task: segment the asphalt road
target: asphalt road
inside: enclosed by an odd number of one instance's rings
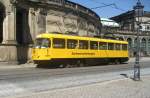
[[[134,60],[130,60],[129,63],[118,65],[97,66],[88,67],[72,68],[50,69],[32,68],[10,69],[0,70],[0,97],[2,98],[10,96],[15,96],[27,94],[31,94],[41,92],[52,90],[54,90],[64,88],[77,86],[91,84],[99,82],[107,81],[108,80],[112,80],[125,78],[129,78],[133,76],[133,70]],[[140,65],[141,63],[141,75],[148,75],[150,74],[149,69],[150,71],[149,62],[150,64],[149,58],[145,58],[147,59],[142,59]]]

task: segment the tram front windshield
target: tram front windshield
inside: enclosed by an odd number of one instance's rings
[[[38,38],[40,39],[36,39],[35,44],[35,48],[49,48],[50,46],[50,40],[45,38]]]

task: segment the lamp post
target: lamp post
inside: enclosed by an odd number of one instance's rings
[[[143,16],[143,10],[144,6],[141,4],[140,0],[138,0],[137,4],[133,7],[135,14],[135,19],[136,23],[137,23],[137,39],[136,52],[136,56],[134,66],[134,78],[132,78],[136,81],[139,81],[140,79],[140,64],[139,60],[140,54],[140,41],[139,37],[140,31],[140,17]],[[137,21],[136,20],[136,16],[137,17]]]

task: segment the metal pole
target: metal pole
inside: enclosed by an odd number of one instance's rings
[[[140,79],[140,64],[139,59],[140,61],[139,57],[140,59],[140,45],[139,32],[140,34],[139,29],[139,15],[138,16],[138,22],[137,35],[137,44],[136,48],[137,46],[136,51],[136,55],[134,67],[134,80],[139,81]],[[139,13],[139,11],[137,12]]]
[[[138,18],[137,26],[138,24],[137,31],[137,42],[136,51],[136,55],[134,67],[134,78],[132,78],[136,81],[139,81],[140,79],[140,61],[139,63],[140,59],[140,41],[139,37],[140,33],[140,16],[143,16],[139,14],[142,14],[139,12],[144,10],[140,10],[144,8],[144,6],[142,6],[140,0],[138,0],[137,4],[134,8],[135,11],[137,11],[136,14],[138,15],[136,15]]]

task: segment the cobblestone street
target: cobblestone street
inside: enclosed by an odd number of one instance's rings
[[[16,65],[3,65],[1,62],[0,67],[1,83],[0,98],[150,98],[150,92],[149,94],[150,86],[150,79],[149,62],[150,58],[141,58],[141,81],[134,81],[130,79],[133,75],[133,71],[132,66],[133,68],[135,58],[130,58],[127,68],[125,64],[116,67],[117,65],[114,65],[115,67],[111,66],[104,66],[76,68],[72,68],[66,69],[68,68],[60,69],[43,69],[33,68],[36,66],[32,64]],[[122,67],[125,68],[124,71],[120,69],[118,69]],[[104,71],[104,69],[108,69],[111,71]],[[119,68],[115,70],[114,69],[114,68]]]
[[[142,77],[142,80],[137,82],[136,82],[131,79],[113,80],[105,82],[93,84],[92,85],[88,85],[77,87],[75,87],[63,89],[52,91],[45,92],[31,95],[30,96],[18,97],[16,98],[150,98],[150,92],[149,94],[150,88],[150,76],[149,76]],[[15,98],[13,97],[8,97],[11,98]]]

